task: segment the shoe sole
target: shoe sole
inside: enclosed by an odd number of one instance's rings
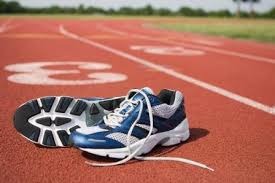
[[[144,145],[142,149],[137,152],[136,156],[137,156],[148,153],[157,145],[159,144],[163,146],[170,146],[175,145],[187,140],[188,139],[190,135],[188,122],[187,118],[181,122],[177,127],[172,130],[151,135]],[[108,157],[120,159],[126,158],[129,154],[129,149],[126,147],[123,148],[109,149],[99,149],[81,148],[78,149],[82,149],[81,150],[95,155]],[[133,153],[136,149],[140,147],[140,145],[144,143],[144,139],[142,139],[137,142],[130,145],[130,149]]]
[[[96,101],[90,101],[83,99],[77,99],[69,97],[54,97],[45,97],[32,100],[20,106],[16,111],[14,115],[14,126],[19,133],[28,140],[36,144],[48,147],[65,147],[70,146],[69,141],[69,135],[78,128],[87,127],[87,123],[90,123],[89,127],[101,120],[103,116],[109,113],[113,110],[119,106],[120,102],[124,100],[124,98],[120,97],[109,99],[104,99]]]

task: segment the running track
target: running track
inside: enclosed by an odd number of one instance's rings
[[[275,46],[271,44],[264,44],[248,41],[234,40],[160,30],[153,29],[148,22],[137,20],[69,20],[28,19],[18,18],[0,18],[0,34],[1,94],[2,100],[0,120],[2,125],[0,129],[0,168],[0,181],[6,182],[142,182],[274,182],[275,172],[275,133]],[[191,137],[189,141],[176,147],[168,148],[158,148],[150,155],[157,155],[188,158],[206,164],[216,170],[212,172],[188,165],[174,162],[135,162],[120,166],[104,168],[89,167],[84,161],[109,161],[108,159],[92,156],[71,148],[54,149],[38,147],[30,143],[17,134],[12,124],[12,115],[17,106],[30,99],[50,95],[64,95],[85,97],[96,96],[110,97],[126,94],[128,89],[149,86],[156,92],[163,88],[170,88],[182,91],[185,96],[188,115],[191,131]],[[103,83],[95,84],[67,85],[61,82],[55,85],[37,84],[31,84],[32,80],[25,80],[21,78],[20,82],[7,78],[17,73],[8,69],[7,65],[29,63],[41,62],[94,62],[107,64],[113,68],[92,71],[82,69],[70,74],[59,74],[50,77],[59,80],[87,80],[87,76],[90,72],[111,73],[117,75],[124,76],[123,80],[110,82],[110,77]],[[44,68],[54,70],[58,69],[67,70],[77,69],[75,65],[50,65]]]

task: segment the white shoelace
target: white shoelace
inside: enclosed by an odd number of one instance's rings
[[[201,163],[196,162],[188,159],[175,157],[148,157],[136,156],[137,153],[142,149],[144,145],[151,135],[153,131],[153,118],[152,107],[148,97],[142,90],[134,89],[128,93],[128,94],[126,99],[120,104],[120,108],[116,109],[113,114],[111,113],[104,117],[104,121],[107,126],[114,127],[122,125],[120,124],[123,120],[128,114],[134,107],[133,106],[139,103],[140,103],[140,110],[138,116],[130,128],[127,135],[127,146],[129,154],[127,157],[119,161],[111,163],[101,163],[85,162],[88,164],[94,166],[110,166],[119,165],[125,163],[130,160],[134,158],[140,160],[145,160],[166,161],[175,161],[185,163],[196,166],[213,171],[215,171],[213,169]],[[147,106],[149,115],[150,127],[149,132],[137,149],[135,151],[131,152],[130,145],[130,138],[133,130],[140,118],[142,113],[143,108],[143,104],[142,100],[140,100],[134,101],[128,98],[130,92],[134,92],[139,93],[143,95]],[[125,114],[121,114],[120,112],[125,108],[122,107],[126,104],[132,108],[132,109],[128,110],[127,110]]]

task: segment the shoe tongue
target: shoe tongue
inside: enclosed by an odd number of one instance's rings
[[[144,96],[139,92],[135,93],[133,93],[133,97],[132,95],[131,100],[135,101],[139,100],[143,100],[144,98]],[[154,94],[153,90],[148,87],[144,87],[146,88],[142,88],[141,91],[145,93],[147,95],[151,94],[152,95]],[[123,108],[120,112],[121,114],[125,114],[126,112],[130,110],[131,107],[126,104],[125,103],[125,107],[124,105]]]
[[[136,101],[137,100],[141,100],[145,97],[139,92],[135,94],[132,98],[132,100]],[[154,93],[152,89],[148,87],[145,87],[140,90],[143,91],[146,95],[151,94],[153,95]]]

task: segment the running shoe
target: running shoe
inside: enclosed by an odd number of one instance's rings
[[[75,98],[62,96],[58,97],[54,96],[44,97],[28,101],[28,102],[21,105],[16,111],[13,118],[15,128],[23,137],[36,144],[49,147],[64,147],[69,146],[68,141],[69,135],[75,130],[79,128],[85,128],[96,124],[103,119],[104,115],[108,114],[118,107],[120,103],[124,100],[124,97],[118,97],[107,99],[94,98],[86,99]]]
[[[133,158],[144,160],[168,160],[179,161],[195,165],[204,168],[208,168],[207,166],[193,161],[180,158],[158,157],[142,157],[141,155],[150,152],[156,145],[167,146],[175,145],[187,140],[190,135],[188,122],[185,111],[183,94],[178,91],[164,89],[156,96],[150,88],[147,87],[140,90],[135,89],[130,90],[126,98],[115,111],[105,116],[98,125],[86,128],[80,128],[71,134],[70,139],[75,146],[83,151],[97,155],[121,159],[120,161],[109,163],[90,163],[95,166],[107,166],[118,165],[126,162]]]

